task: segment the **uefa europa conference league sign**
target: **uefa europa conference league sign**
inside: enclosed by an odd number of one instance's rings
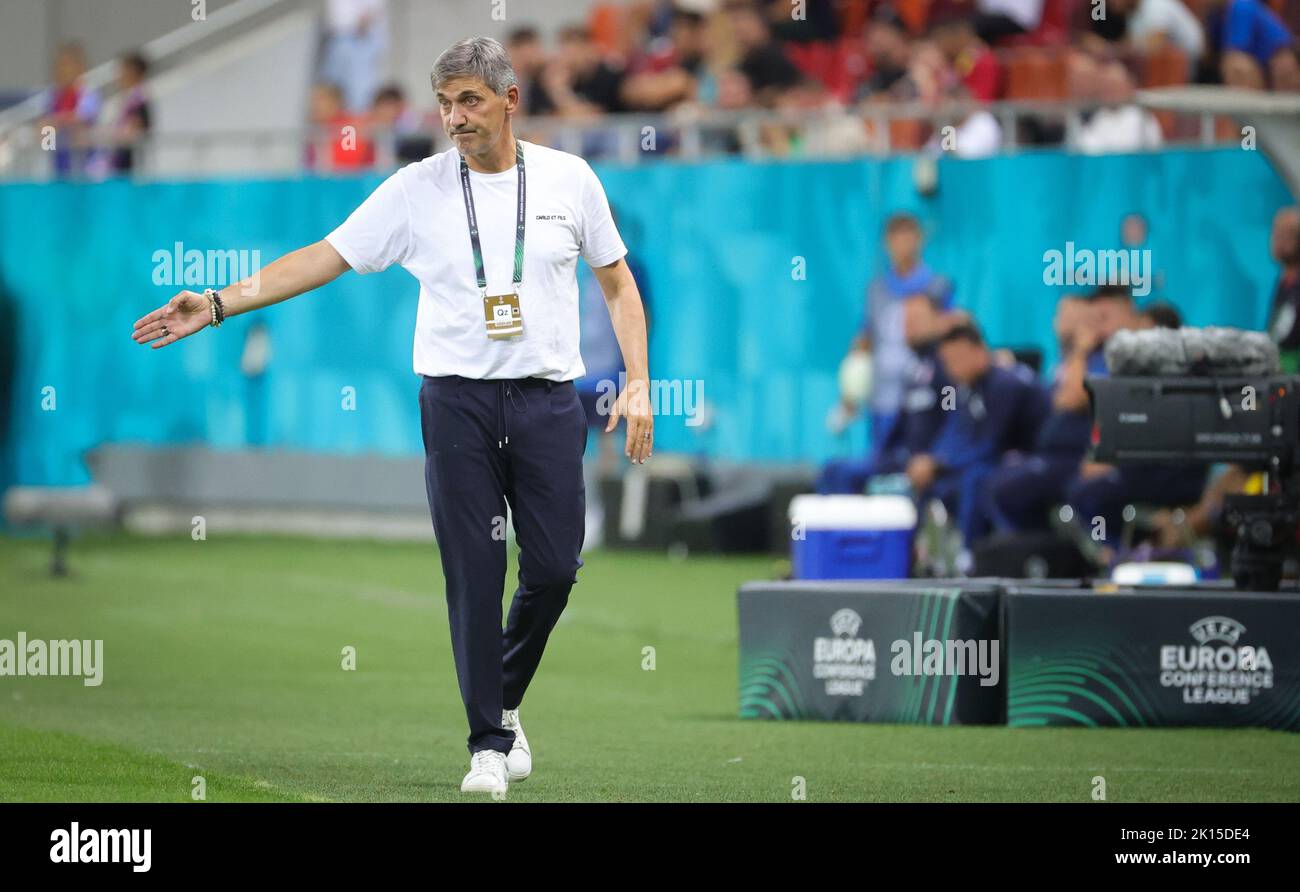
[[[1074,581],[1028,586],[1019,581],[901,581],[754,583],[740,589],[740,712],[743,717],[947,724],[1006,722],[1013,725],[1145,726],[1152,725],[1257,726],[1300,730],[1300,673],[1290,655],[1300,653],[1300,601],[1271,593],[1231,593],[1214,589],[1138,589],[1103,595]]]

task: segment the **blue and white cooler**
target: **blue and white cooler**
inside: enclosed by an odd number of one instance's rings
[[[798,495],[791,502],[789,512],[792,525],[792,558],[794,579],[896,579],[909,577],[913,541],[917,524],[917,511],[911,499],[900,495]]]

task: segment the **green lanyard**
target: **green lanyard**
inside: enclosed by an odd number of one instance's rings
[[[486,296],[487,283],[474,201],[470,181],[469,168],[462,155],[460,161],[460,172],[463,198],[465,204],[478,288]],[[518,174],[517,217],[514,258],[513,284],[516,295],[521,284],[524,253],[526,200],[524,159],[521,141],[516,139],[516,161]]]

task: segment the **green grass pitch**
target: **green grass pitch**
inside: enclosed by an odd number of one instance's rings
[[[0,801],[190,801],[192,777],[204,777],[208,801],[463,800],[457,786],[467,766],[464,716],[452,667],[440,572],[433,546],[264,537],[148,539],[123,536],[80,540],[72,548],[72,578],[49,579],[45,540],[0,538],[0,637],[104,639],[104,683],[92,689],[76,678],[0,678]],[[790,801],[795,777],[805,778],[807,801],[1089,801],[1094,775],[1105,776],[1109,801],[1300,800],[1300,735],[1260,730],[1020,729],[752,721],[737,718],[736,587],[743,581],[771,576],[771,560],[591,553],[521,713],[535,752],[534,776],[510,789],[510,801]],[[356,647],[356,671],[341,668],[344,647]],[[643,648],[655,647],[655,669],[643,670]]]

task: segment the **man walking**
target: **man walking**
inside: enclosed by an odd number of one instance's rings
[[[494,39],[474,38],[457,42],[436,60],[431,79],[451,149],[405,167],[384,181],[346,221],[322,240],[284,256],[262,270],[256,294],[243,294],[239,283],[221,291],[183,292],[135,323],[134,340],[161,348],[233,315],[273,304],[321,286],[350,269],[365,274],[399,263],[421,282],[414,349],[426,460],[426,489],[445,578],[454,660],[468,719],[471,765],[461,791],[499,793],[531,774],[531,751],[519,721],[519,707],[576,578],[584,531],[583,455],[588,427],[573,381],[585,373],[579,354],[579,301],[575,267],[580,254],[593,269],[603,292],[629,376],[605,429],[627,417],[626,457],[638,464],[650,457],[653,445],[644,312],[602,185],[580,157],[516,139],[510,125],[520,97],[508,54]],[[500,607],[506,567],[504,522],[508,503],[520,549],[519,582],[503,632]]]

